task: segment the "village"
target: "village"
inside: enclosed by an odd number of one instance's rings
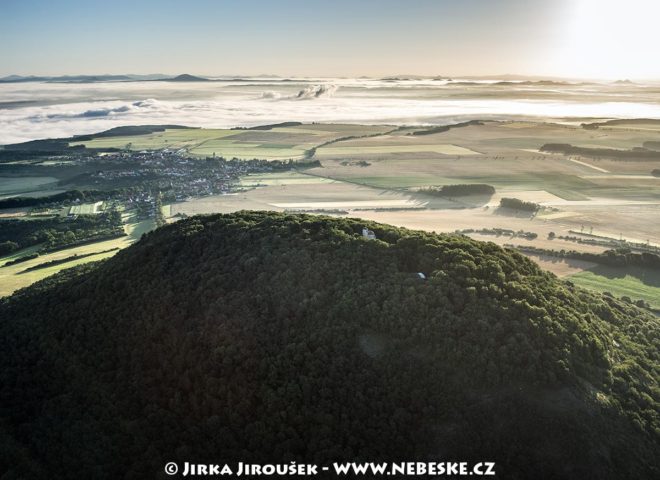
[[[163,149],[137,152],[131,151],[108,152],[101,155],[83,155],[69,154],[47,160],[56,163],[58,168],[66,168],[76,172],[75,176],[52,185],[51,190],[44,190],[37,198],[23,204],[18,203],[11,213],[12,217],[34,216],[45,217],[55,215],[72,218],[82,215],[95,215],[112,208],[133,212],[138,219],[159,218],[159,205],[185,201],[193,198],[234,193],[245,189],[239,178],[252,174],[259,174],[291,170],[289,163],[276,161],[227,159],[222,157],[192,158],[183,150]],[[37,164],[32,167],[38,173],[45,167]],[[79,196],[74,192],[85,192]]]

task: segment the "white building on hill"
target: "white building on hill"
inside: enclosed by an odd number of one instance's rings
[[[364,227],[362,231],[362,236],[367,239],[370,240],[376,239],[376,236],[374,232],[365,227]]]

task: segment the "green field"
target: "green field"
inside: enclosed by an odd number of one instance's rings
[[[90,148],[118,148],[134,150],[185,149],[189,154],[202,157],[215,155],[230,158],[253,158],[280,159],[297,158],[304,155],[305,145],[300,147],[290,144],[244,142],[240,140],[243,131],[216,129],[167,129],[167,130],[146,135],[141,135],[97,138],[89,141],[71,143],[72,146],[79,145],[84,145]]]
[[[569,175],[563,172],[537,173],[531,170],[539,170],[544,167],[538,162],[530,162],[529,171],[519,171],[516,161],[508,159],[495,162],[475,159],[463,159],[459,160],[443,158],[434,159],[413,157],[405,159],[370,159],[371,164],[367,167],[347,167],[336,161],[326,161],[321,157],[324,169],[310,169],[310,173],[371,186],[386,188],[408,188],[434,185],[435,186],[465,183],[484,183],[492,185],[499,189],[512,190],[543,190],[566,200],[589,200],[583,192],[587,191],[600,195],[608,195],[613,189],[599,186],[575,175]]]
[[[15,251],[8,255],[4,256],[0,258],[0,267],[4,266],[7,262],[15,260],[18,258],[32,254],[37,253],[42,246],[42,244],[37,244],[26,248]]]
[[[71,142],[70,146],[84,145],[90,148],[127,148],[133,150],[146,150],[170,148],[176,149],[192,147],[208,140],[213,139],[219,139],[223,137],[235,134],[237,132],[231,130],[213,129],[194,129],[167,129],[162,132],[158,132],[145,135],[118,136],[94,138],[93,140],[80,142]]]
[[[13,253],[0,259],[0,297],[8,295],[17,290],[49,276],[61,270],[85,263],[104,259],[114,255],[118,251],[105,251],[115,248],[123,249],[139,239],[142,235],[156,227],[153,220],[134,221],[131,216],[126,216],[125,229],[127,236],[66,249],[42,255],[34,259],[9,266],[3,266],[6,262],[39,251],[40,245],[34,246]],[[74,255],[81,255],[92,254],[96,252],[104,252],[57,265],[22,273],[27,268],[43,263],[68,257]]]
[[[306,149],[304,145],[297,146],[289,145],[260,144],[247,142],[243,143],[236,142],[227,138],[221,139],[212,139],[188,149],[189,154],[202,157],[217,156],[228,158],[251,159],[255,158],[271,160],[276,160],[299,159],[303,157]]]
[[[53,177],[37,176],[31,176],[27,177],[0,177],[0,198],[19,194],[23,194],[35,191],[57,183],[57,179]]]
[[[566,278],[579,286],[600,292],[609,292],[617,297],[627,296],[634,300],[642,299],[647,302],[655,309],[660,309],[660,272],[632,267],[624,269],[604,266],[599,266],[591,270],[578,273]]]
[[[385,126],[378,127],[355,125],[323,125],[321,129],[312,124],[299,127],[282,127],[266,130],[196,129],[192,128],[170,129],[145,135],[137,135],[96,138],[88,141],[72,142],[70,146],[81,145],[96,149],[115,148],[134,150],[184,149],[191,155],[200,157],[221,156],[227,158],[281,160],[302,158],[308,150],[329,141],[345,136],[348,132],[357,136],[383,132],[392,128]]]

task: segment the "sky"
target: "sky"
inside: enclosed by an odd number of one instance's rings
[[[604,79],[660,79],[660,64],[657,60],[660,38],[657,32],[660,4],[657,0],[338,0],[186,0],[0,0],[0,75],[33,75],[152,73],[214,75],[354,76],[417,75],[467,76],[511,74]]]

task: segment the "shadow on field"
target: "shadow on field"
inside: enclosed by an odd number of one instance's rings
[[[450,209],[473,208],[478,208],[486,206],[492,197],[489,195],[475,195],[456,197],[444,197],[417,192],[413,191],[409,193],[411,199],[417,202],[426,203],[426,207],[432,209]]]
[[[622,279],[628,276],[634,277],[644,284],[648,286],[660,288],[660,271],[638,267],[614,267],[602,265],[599,265],[588,270],[593,273],[610,279]]]
[[[593,271],[598,264],[589,261],[564,257],[531,253],[524,253],[528,256],[533,259],[551,263],[556,265],[559,264],[564,264],[577,270],[579,269]],[[530,243],[535,241],[532,239],[525,239]],[[516,238],[520,241],[520,236]]]

